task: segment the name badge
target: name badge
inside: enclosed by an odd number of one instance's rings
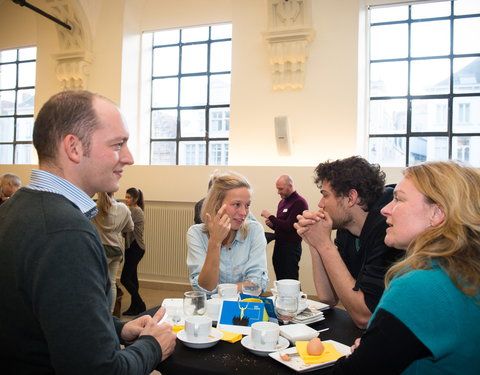
[[[289,212],[288,211],[288,210],[286,207],[283,211],[283,213]]]

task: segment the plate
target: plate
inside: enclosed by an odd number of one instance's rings
[[[223,332],[220,331],[214,328],[212,328],[209,336],[205,342],[193,342],[188,340],[184,329],[180,330],[177,334],[177,338],[182,341],[185,346],[196,349],[201,349],[208,348],[214,346],[217,342],[223,338]]]
[[[280,355],[287,354],[296,354],[297,352],[296,347],[292,347],[287,349],[267,354],[272,358],[297,372],[306,372],[332,366],[337,360],[328,362],[316,364],[305,364],[299,355],[290,357],[292,358],[288,361],[281,359]],[[350,353],[350,347],[346,345],[340,343],[333,340],[326,340],[322,342],[328,343],[331,342],[340,353],[345,355]]]
[[[241,343],[243,346],[254,354],[260,356],[268,356],[270,353],[286,349],[290,344],[288,340],[281,336],[279,336],[279,339],[276,348],[273,350],[266,350],[258,349],[254,348],[253,344],[251,340],[250,336],[246,336],[242,338]]]
[[[287,339],[293,344],[297,341],[308,341],[313,338],[317,337],[320,333],[318,331],[304,324],[291,324],[280,326],[280,334]]]

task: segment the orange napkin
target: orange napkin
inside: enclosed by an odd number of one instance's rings
[[[303,361],[307,364],[316,364],[329,362],[334,361],[343,356],[335,347],[332,343],[327,343],[323,342],[324,348],[324,352],[319,356],[312,356],[307,353],[307,347],[308,341],[296,341],[296,347],[299,354]]]

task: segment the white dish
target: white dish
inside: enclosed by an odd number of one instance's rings
[[[186,334],[184,329],[177,332],[177,338],[182,341],[185,346],[196,349],[201,349],[208,348],[213,346],[222,339],[224,334],[220,331],[214,328],[212,328],[209,336],[206,341],[200,342],[195,342],[187,340]]]
[[[287,339],[293,344],[297,341],[307,341],[318,336],[320,332],[304,324],[290,324],[281,326],[280,327],[280,334]]]
[[[288,340],[281,336],[279,336],[279,339],[276,348],[273,350],[265,350],[257,349],[254,347],[250,336],[246,336],[242,338],[241,343],[245,348],[249,350],[254,354],[260,356],[268,356],[270,353],[286,349],[290,344]]]
[[[287,354],[296,354],[297,352],[296,347],[292,347],[287,349],[267,354],[272,358],[292,369],[298,372],[306,372],[316,370],[327,367],[332,366],[336,361],[331,361],[323,363],[315,364],[305,364],[300,356],[291,356],[291,359],[287,361],[281,359],[280,355]],[[331,342],[339,352],[344,355],[350,353],[350,347],[346,345],[340,343],[333,340],[324,340],[325,343]]]

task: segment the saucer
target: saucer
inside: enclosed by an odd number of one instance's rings
[[[256,349],[253,345],[250,336],[246,336],[242,338],[241,343],[245,348],[249,350],[254,354],[260,356],[268,356],[269,354],[270,353],[286,349],[290,344],[288,340],[285,338],[279,335],[279,339],[275,349],[271,350],[260,349]]]
[[[182,341],[185,346],[196,349],[202,349],[211,347],[215,345],[218,341],[222,339],[224,334],[220,331],[212,327],[210,334],[205,341],[201,342],[195,342],[187,340],[186,334],[184,329],[180,330],[177,334],[177,338]]]

